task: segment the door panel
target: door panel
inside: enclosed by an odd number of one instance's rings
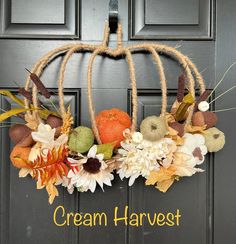
[[[212,39],[213,35],[213,31],[214,1],[210,0],[161,0],[130,0],[131,4],[130,12],[131,18],[131,39],[187,39],[194,39],[198,40],[203,39]]]
[[[227,145],[223,151],[207,157],[204,166],[205,172],[179,181],[165,194],[159,192],[152,187],[144,187],[144,179],[138,179],[130,189],[126,180],[122,181],[116,175],[112,188],[105,187],[105,192],[87,193],[70,195],[64,190],[60,188],[60,195],[50,207],[47,202],[47,195],[45,190],[35,190],[35,183],[29,178],[19,179],[17,170],[10,164],[9,153],[12,146],[9,140],[6,128],[0,128],[0,211],[1,215],[0,230],[0,244],[31,243],[72,243],[92,244],[101,242],[119,244],[123,243],[138,244],[155,243],[210,244],[233,243],[235,239],[235,204],[232,200],[236,183],[234,175],[235,168],[233,150],[235,130],[233,122],[236,114],[230,113],[219,113],[219,128],[227,133]],[[157,1],[147,0],[119,0],[119,17],[123,26],[123,45],[139,43],[147,39],[160,43],[178,47],[180,51],[189,56],[203,74],[208,88],[213,88],[216,82],[215,75],[218,79],[229,65],[234,62],[236,54],[235,43],[235,29],[233,24],[236,20],[233,10],[236,6],[233,0],[204,1],[200,0]],[[65,44],[80,42],[98,43],[102,40],[104,23],[108,15],[108,0],[103,1],[89,0],[44,1],[12,0],[0,0],[0,88],[16,92],[15,80],[23,87],[26,76],[25,67],[30,68],[42,55],[55,48]],[[128,67],[126,61],[121,59],[117,60],[98,56],[93,65],[93,93],[96,111],[116,107],[132,113]],[[90,126],[87,97],[87,66],[90,53],[77,53],[72,57],[67,66],[64,83],[66,103],[72,103],[72,108],[77,124]],[[138,91],[139,110],[138,117],[139,124],[144,116],[160,113],[161,95],[159,78],[150,53],[137,53],[132,56],[135,62]],[[146,224],[142,227],[129,227],[121,224],[117,227],[113,226],[114,209],[117,205],[122,210],[128,204],[130,212],[170,212],[180,208],[182,217],[179,227],[152,227]],[[106,211],[109,223],[107,227],[56,227],[53,223],[53,211],[59,205],[64,205],[66,212],[87,212]],[[178,64],[166,56],[162,57],[168,84],[168,105],[175,98],[177,85],[177,78],[181,71]],[[42,78],[48,88],[56,92],[58,73],[64,55],[60,55],[46,68]],[[216,96],[234,84],[235,71],[231,71],[226,81],[216,92]],[[232,107],[233,94],[214,104],[216,108]],[[14,107],[5,97],[0,97],[0,108],[7,109]],[[110,47],[116,47],[116,35],[112,34],[110,40]],[[215,20],[217,20],[216,32],[214,36]],[[218,6],[216,13],[214,5]]]
[[[79,35],[79,2],[76,0],[44,0],[40,1],[34,0],[0,0],[1,6],[0,12],[1,22],[0,38],[44,38],[53,39],[74,38],[78,39]]]

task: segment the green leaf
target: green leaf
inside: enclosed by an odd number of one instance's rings
[[[7,90],[0,90],[0,94],[6,96],[11,99],[22,107],[25,108],[25,106],[24,101],[20,99],[9,91]],[[48,119],[46,118],[51,114],[56,116],[60,118],[61,116],[57,113],[49,110],[43,109],[38,109],[40,117],[40,118],[44,119]],[[30,106],[30,110],[36,110],[36,109],[31,103]],[[22,112],[28,111],[27,110],[26,108],[25,111]],[[12,116],[11,114],[10,118]]]
[[[48,119],[46,118],[50,115],[58,116],[57,117],[61,118],[61,116],[57,113],[49,110],[43,109],[39,109],[39,114],[40,118],[44,119]]]
[[[104,158],[105,160],[110,159],[111,159],[111,158],[113,154],[113,145],[111,144],[100,144],[102,145],[98,145],[97,148],[97,154],[104,154]]]
[[[0,122],[4,121],[4,120],[8,119],[8,118],[13,116],[27,111],[29,109],[19,108],[15,108],[13,109],[12,109],[4,113],[0,114]]]
[[[6,90],[0,90],[0,94],[8,97],[14,101],[22,107],[25,107],[24,101],[20,99],[11,93],[10,91]]]

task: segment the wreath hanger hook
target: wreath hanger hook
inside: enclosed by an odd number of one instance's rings
[[[116,33],[118,28],[118,0],[110,0],[109,5],[109,14],[108,19],[109,23],[110,33]]]

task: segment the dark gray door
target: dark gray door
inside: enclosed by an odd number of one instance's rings
[[[137,180],[134,186],[129,188],[126,181],[121,182],[117,176],[112,188],[106,188],[104,194],[100,189],[93,194],[89,193],[70,195],[61,189],[60,194],[52,206],[48,205],[46,192],[35,189],[35,183],[29,178],[19,179],[17,170],[10,165],[9,154],[11,146],[8,136],[7,128],[0,128],[0,244],[32,243],[61,244],[125,243],[136,244],[146,243],[185,244],[230,244],[235,243],[236,212],[235,193],[236,180],[235,173],[235,121],[236,117],[234,112],[219,113],[219,126],[226,134],[227,144],[224,150],[208,157],[204,166],[206,172],[182,180],[174,185],[165,195],[150,187],[145,187],[142,179]],[[123,28],[123,44],[141,42],[145,40],[163,43],[173,46],[179,46],[179,50],[188,55],[203,73],[208,88],[213,88],[216,81],[220,79],[227,67],[236,60],[236,14],[236,2],[231,0],[144,0],[119,0],[119,15]],[[0,0],[0,88],[16,91],[16,85],[11,81],[16,81],[23,86],[26,76],[25,67],[30,68],[44,54],[50,50],[66,43],[87,42],[98,42],[102,40],[104,22],[108,15],[108,1],[82,0]],[[94,64],[94,78],[93,83],[94,97],[97,111],[112,107],[117,107],[130,112],[129,79],[127,65],[124,60],[114,60],[98,56]],[[76,54],[70,61],[66,72],[65,83],[66,102],[71,104],[78,124],[90,125],[87,106],[87,91],[86,76],[89,54]],[[150,56],[146,54],[135,54],[134,58],[139,92],[139,122],[145,116],[159,113],[161,100],[159,80]],[[114,209],[117,205],[121,212],[127,204],[130,212],[172,212],[179,208],[182,216],[179,227],[152,227],[147,224],[139,228],[122,225],[115,227],[112,222]],[[53,224],[53,212],[58,205],[64,205],[66,212],[89,212],[106,211],[110,220],[107,227],[75,227],[71,226],[57,227]],[[53,89],[57,87],[57,74],[62,57],[58,57],[46,70],[42,78],[48,87]],[[170,91],[175,91],[179,67],[167,57],[163,57]],[[233,107],[235,103],[235,95],[231,93],[216,102],[216,109]],[[235,84],[235,69],[228,74],[223,83],[217,90],[216,95],[224,91]],[[15,106],[4,97],[0,97],[0,108],[6,110]],[[115,35],[112,34],[110,46],[115,46]]]

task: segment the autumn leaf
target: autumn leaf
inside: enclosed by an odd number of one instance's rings
[[[171,123],[176,121],[175,120],[174,116],[170,113],[167,112],[165,115],[165,116],[167,123]]]
[[[179,136],[178,135],[178,131],[177,131],[169,126],[168,127],[168,134],[164,137],[169,138],[171,138],[176,144],[178,146],[183,145],[184,141],[184,138]]]
[[[156,183],[164,181],[169,180],[174,176],[175,172],[176,171],[174,166],[170,166],[169,168],[161,167],[159,171],[152,171],[148,177],[145,183],[147,185],[155,185]]]
[[[52,204],[53,203],[56,196],[59,196],[58,190],[57,189],[53,183],[48,183],[46,187],[47,192],[49,196],[49,204]]]
[[[158,180],[156,179],[159,177],[159,173],[158,172],[160,171],[152,171],[148,177],[145,183],[147,185],[155,185],[156,184]]]
[[[31,169],[27,168],[21,168],[19,172],[19,178],[23,178],[27,176],[27,175],[31,173]]]
[[[33,178],[37,180],[37,189],[43,189],[45,186],[49,196],[49,203],[52,204],[56,196],[60,195],[59,194],[56,187],[55,186],[59,180],[68,174],[68,168],[65,162],[68,154],[68,150],[66,147],[62,146],[57,151],[55,148],[48,152],[47,157],[43,157],[41,154],[34,162],[30,162],[28,163],[30,170],[31,168],[31,174]]]
[[[188,125],[186,127],[186,132],[193,134],[198,133],[203,133],[204,135],[204,130],[206,129],[206,125],[202,126],[198,126]]]
[[[175,178],[173,177],[171,177],[171,179],[160,182],[159,181],[156,185],[156,188],[160,191],[164,193],[169,189],[174,182]]]
[[[173,136],[177,136],[178,135],[178,131],[169,126],[168,127],[168,131],[169,131],[168,135]]]
[[[44,185],[52,181],[54,183],[57,181],[58,177],[61,177],[68,174],[68,169],[65,162],[68,153],[68,149],[67,149],[63,146],[56,150],[55,148],[48,152],[47,156],[46,158],[41,155],[33,162],[28,163],[29,167],[32,171],[32,176],[37,180],[41,179],[41,184]]]

